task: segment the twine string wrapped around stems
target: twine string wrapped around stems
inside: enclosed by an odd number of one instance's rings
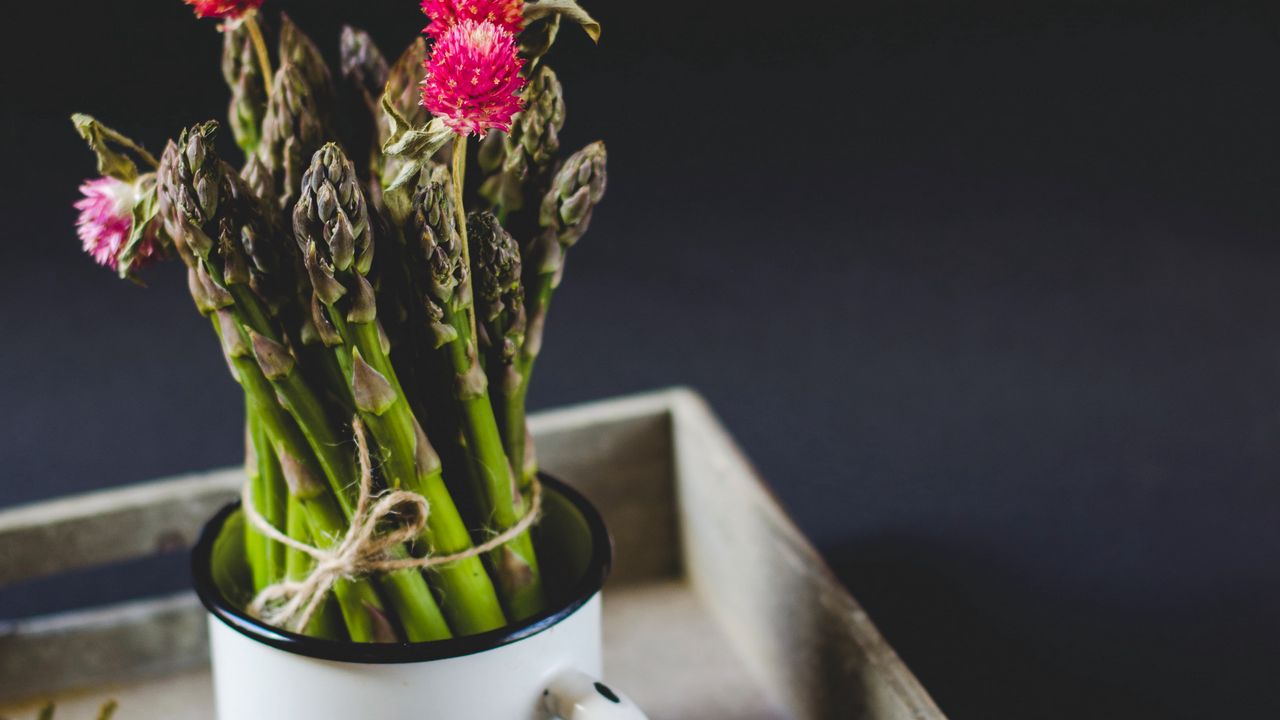
[[[270,625],[297,632],[306,627],[335,583],[340,579],[407,569],[423,569],[447,564],[493,551],[527,531],[537,520],[541,510],[541,483],[533,482],[529,509],[517,523],[483,543],[454,554],[395,559],[387,557],[387,550],[417,537],[426,526],[430,510],[429,502],[419,494],[402,490],[391,490],[375,496],[368,446],[363,425],[357,416],[353,422],[360,469],[357,503],[346,535],[330,549],[321,549],[290,538],[265,519],[254,505],[248,482],[241,489],[242,508],[248,522],[259,532],[272,540],[309,555],[317,562],[310,574],[301,580],[284,580],[261,590],[248,606],[249,613]],[[405,518],[389,530],[379,533],[378,525],[393,516]]]

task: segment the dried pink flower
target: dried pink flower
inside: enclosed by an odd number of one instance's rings
[[[472,20],[478,22],[490,22],[504,28],[513,34],[518,34],[523,27],[524,0],[422,0],[421,5],[422,12],[430,18],[431,22],[424,31],[429,36],[438,40],[453,26],[464,20]]]
[[[483,137],[490,129],[510,130],[512,116],[522,109],[523,101],[520,94],[526,82],[520,72],[524,62],[518,55],[514,33],[495,23],[462,20],[447,31],[435,42],[432,54],[425,63],[426,75],[423,85],[421,104],[459,135],[477,134]]]
[[[110,177],[103,177],[86,181],[80,189],[84,197],[73,205],[80,213],[77,224],[78,234],[85,250],[100,264],[114,270],[119,268],[121,254],[132,232],[132,210],[138,199],[138,192],[135,185]],[[158,257],[157,247],[154,237],[144,237],[136,250],[132,267],[137,268]]]
[[[243,17],[249,12],[257,9],[262,5],[264,0],[183,0],[186,4],[192,6],[198,18],[215,18],[234,21]]]

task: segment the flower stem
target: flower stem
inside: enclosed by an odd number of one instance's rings
[[[256,13],[251,13],[245,19],[245,25],[249,34],[254,47],[258,62],[262,72],[266,95],[269,99],[271,93],[273,76],[270,58],[260,26],[256,18]]]
[[[467,144],[467,136],[460,134],[456,137],[452,155],[452,167],[453,185],[455,194],[454,203],[457,215],[458,229],[461,241],[463,266],[469,275],[471,267],[464,196]],[[470,332],[470,337],[478,338],[474,308],[468,309]]]

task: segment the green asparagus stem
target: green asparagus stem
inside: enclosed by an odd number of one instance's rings
[[[321,401],[294,368],[296,363],[264,304],[245,277],[264,264],[259,258],[266,248],[265,242],[245,243],[245,225],[235,217],[247,213],[242,185],[232,170],[216,158],[211,143],[217,124],[209,123],[184,132],[180,145],[169,144],[160,174],[162,217],[180,255],[189,266],[193,292],[202,311],[228,309],[219,322],[233,322],[256,360],[251,366],[266,379],[258,397],[279,397],[291,422],[268,425],[274,444],[290,438],[288,452],[293,464],[282,462],[282,467],[304,466],[303,457],[314,457],[316,469],[308,474],[328,480],[334,506],[320,505],[322,525],[312,524],[313,536],[333,538],[342,533],[344,517],[349,519],[353,502],[350,485],[355,475],[354,459],[344,438],[340,438]],[[411,640],[447,637],[449,633],[421,574],[413,570],[389,574],[382,582]],[[303,440],[284,434],[287,427],[294,427]],[[349,623],[352,639],[360,639],[360,632]],[[381,609],[366,602],[367,615]],[[217,231],[219,239],[216,243],[208,233]]]
[[[343,618],[334,599],[330,596],[326,598],[318,612],[314,614],[304,631],[306,635],[334,640],[348,640]],[[304,502],[296,496],[288,495],[286,514],[287,536],[308,545],[313,544],[308,511]],[[285,547],[285,578],[290,581],[302,581],[311,573],[315,563],[309,555],[292,547]]]
[[[367,207],[353,166],[337,145],[328,144],[317,153],[303,179],[302,192],[294,212],[294,228],[314,290],[316,306],[326,310],[316,323],[326,320],[344,344],[337,348],[340,363],[349,374],[356,408],[378,444],[384,475],[392,485],[424,495],[432,509],[423,537],[434,554],[452,554],[472,547],[471,539],[444,482],[439,458],[411,409],[389,357],[387,343],[378,323],[374,291],[366,276],[372,262],[373,240]],[[456,633],[470,634],[500,627],[506,623],[495,589],[479,558],[472,557],[439,568],[438,577],[445,613]]]
[[[260,413],[273,411],[263,406],[273,401],[270,397],[259,397],[249,394],[247,404],[257,420],[258,435],[256,456],[260,459],[265,490],[261,499],[254,497],[255,506],[262,514],[264,506],[278,512],[277,503],[284,501],[283,528],[287,536],[302,543],[311,543],[311,512],[305,499],[291,491],[281,463],[281,458],[286,457],[271,439],[273,434],[261,420]],[[267,539],[267,563],[272,571],[268,586],[284,579],[296,580],[304,578],[314,563],[305,553]],[[303,633],[310,636],[334,639],[348,639],[345,621],[337,605],[330,596],[318,612],[313,615]],[[363,591],[344,588],[343,592],[351,599],[350,605],[355,608],[364,608]],[[250,366],[239,372],[254,375],[253,382],[259,394],[267,388],[256,376],[254,369]],[[263,512],[264,517],[275,526],[282,523]],[[362,622],[371,612],[357,614],[357,622]],[[382,630],[381,624],[374,624],[373,629]],[[272,422],[283,422],[284,418],[277,418]]]
[[[300,488],[292,494],[300,499],[307,514],[313,538],[330,538],[333,543],[346,532],[351,519],[325,490],[319,467],[304,450],[305,443],[300,434],[293,432],[282,415],[279,419],[281,435],[277,441],[277,452],[297,463],[299,470],[298,477],[310,481],[295,483]],[[408,569],[386,574],[378,579],[409,641],[420,641],[445,639],[453,635],[419,571]],[[372,617],[379,641],[385,641],[384,625],[390,628],[390,619],[377,614],[366,602],[367,615]],[[408,552],[401,547],[391,552],[393,557],[400,559],[408,557]],[[341,601],[342,585],[335,585],[335,592]]]
[[[472,213],[469,219],[471,234],[477,248],[474,264],[476,280],[476,310],[480,333],[480,343],[485,355],[485,369],[492,389],[493,407],[505,451],[519,475],[520,487],[526,486],[529,478],[525,468],[537,466],[531,456],[532,444],[526,442],[527,433],[522,385],[524,380],[518,361],[525,342],[526,318],[522,277],[522,262],[517,244],[492,213]]]
[[[262,124],[271,88],[271,75],[269,69],[265,69],[257,55],[256,39],[251,29],[258,27],[247,22],[224,30],[224,45],[222,63],[222,73],[232,95],[228,112],[229,124],[237,143],[247,156],[255,153],[261,140]]]
[[[218,300],[206,291],[198,277],[192,277],[191,284],[198,308],[210,317],[222,345],[234,378],[241,384],[250,400],[249,409],[267,441],[266,452],[276,455],[291,496],[297,497],[309,511],[308,520],[314,535],[336,542],[345,530],[341,514],[323,489],[301,449],[295,426],[290,423],[287,415],[272,398],[273,391],[254,359],[249,345],[233,314],[225,307],[216,307]],[[381,600],[367,581],[345,581],[335,586],[334,592],[342,611],[351,639],[361,642],[395,641],[396,634],[387,619]],[[198,275],[197,271],[189,271],[189,275]],[[255,506],[261,509],[255,496]]]
[[[246,394],[246,405],[249,421],[252,456],[258,468],[250,476],[254,502],[263,518],[274,527],[283,530],[286,524],[287,493],[279,463],[257,413],[257,400]],[[256,536],[255,543],[260,554],[257,565],[251,564],[255,578],[255,589],[259,591],[278,582],[284,577],[285,569],[284,545],[264,537],[246,524],[247,532]]]
[[[262,482],[261,466],[257,449],[262,439],[261,427],[256,414],[251,409],[251,400],[246,393],[246,423],[245,470],[251,490],[251,495],[256,506],[262,506]],[[254,591],[259,592],[270,585],[269,570],[266,554],[267,540],[257,529],[246,523],[244,527],[246,561],[251,574]]]
[[[562,277],[567,252],[587,230],[594,210],[605,194],[607,153],[603,143],[596,141],[569,157],[556,174],[540,208],[539,223],[544,230],[522,249],[526,326],[522,342],[514,354],[514,361],[500,368],[501,380],[495,383],[494,404],[504,430],[504,441],[509,456],[525,459],[520,482],[526,488],[537,472],[536,458],[527,431],[521,433],[517,428],[524,416],[530,377],[540,349],[551,298]],[[499,342],[498,336],[489,334],[490,342]],[[523,434],[525,447],[521,450],[519,439]],[[518,338],[507,336],[500,341],[513,341]]]
[[[306,510],[313,537],[329,539],[330,545],[344,535],[352,516],[323,489],[322,471],[290,417],[277,405],[270,405],[261,417],[287,475],[290,492],[302,501]],[[408,569],[389,573],[379,579],[409,641],[425,641],[449,638],[452,633],[419,571]],[[367,598],[361,590],[347,586],[345,581],[335,586],[335,595],[343,609],[352,638],[358,641],[389,641],[391,625],[376,595]],[[248,361],[243,367],[237,365],[241,382],[252,386],[254,395],[267,404],[274,390],[258,365]],[[236,324],[233,315],[224,312],[220,317],[221,324]],[[406,550],[399,548],[391,552],[394,558],[402,559],[409,556]],[[349,605],[363,610],[352,615]],[[225,330],[221,332],[225,337],[231,330]]]
[[[510,133],[503,138],[501,149],[492,151],[488,160],[490,175],[481,186],[481,194],[488,199],[500,223],[522,228],[533,223],[522,213],[514,220],[509,220],[508,215],[524,209],[526,195],[531,192],[540,197],[547,192],[560,146],[559,134],[565,122],[565,106],[562,86],[554,71],[543,63],[533,71],[526,93],[526,107],[515,119]],[[485,308],[485,298],[477,298],[479,314],[488,316],[489,329],[480,336],[487,360],[486,367],[492,389],[494,410],[498,421],[506,452],[519,472],[521,487],[526,489],[537,469],[536,455],[526,423],[527,372],[532,369],[519,362],[524,345],[527,322],[524,306],[522,281],[517,280],[507,298],[496,308]],[[553,41],[559,18],[557,14],[539,25],[549,31],[548,44]],[[526,55],[537,59],[540,51]]]
[[[428,315],[435,348],[442,354],[450,374],[446,382],[453,389],[463,439],[474,461],[483,513],[489,529],[500,532],[514,526],[525,514],[525,505],[503,445],[488,393],[486,376],[480,364],[472,328],[475,321],[470,270],[463,258],[464,241],[456,220],[453,187],[447,170],[439,165],[413,203],[415,208],[405,235],[416,239],[415,250],[420,254],[413,264],[426,272],[417,286],[425,289],[422,299]],[[542,611],[544,600],[537,559],[529,533],[525,533],[490,554],[490,565],[509,616],[518,621]],[[486,257],[486,269],[499,262],[492,257],[504,252],[518,261],[518,247],[493,219],[492,225],[478,227],[476,258]],[[495,227],[511,246],[500,246],[492,232]]]

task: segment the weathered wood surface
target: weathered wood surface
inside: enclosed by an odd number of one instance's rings
[[[604,516],[615,543],[615,560],[610,582],[615,585],[677,575],[680,560],[674,480],[670,395],[666,393],[596,403],[542,413],[531,420],[541,467],[583,491]]]
[[[45,696],[79,688],[155,678],[207,665],[208,648],[204,610],[192,593],[138,601],[9,623],[0,627],[0,703],[31,697]]]
[[[605,664],[608,682],[626,691],[644,707],[651,720],[788,720],[793,716],[771,701],[700,599],[684,581],[676,578],[645,583],[634,582],[607,590],[604,606]],[[211,678],[207,669],[183,672],[176,669],[160,682],[139,682],[59,696],[57,720],[90,720],[107,698],[118,700],[120,720],[214,720]],[[36,701],[17,706],[0,706],[0,717],[16,720],[35,720],[40,702]]]
[[[99,566],[192,546],[201,526],[215,511],[231,499],[243,481],[243,473],[236,468],[140,484],[7,509],[0,511],[0,587],[80,568]]]
[[[683,392],[672,397],[678,502],[682,507],[715,511],[680,514],[686,573],[771,694],[801,718],[900,720],[935,720],[943,717],[936,705],[774,499],[735,443],[699,396]]]
[[[700,398],[687,390],[672,390],[542,413],[530,419],[543,467],[583,490],[603,510],[616,542],[616,569],[610,592],[622,605],[605,633],[628,648],[609,651],[637,698],[647,697],[662,717],[935,720],[943,715],[763,487],[748,462]],[[203,613],[192,595],[183,595],[0,625],[0,703],[84,687],[126,683],[203,666],[207,655]],[[0,511],[0,586],[78,568],[130,559],[189,544],[206,518],[233,495],[242,478],[238,470],[227,470]],[[661,689],[714,664],[730,674],[688,683],[683,695],[660,696]],[[751,699],[752,716],[716,704],[735,694]],[[750,668],[756,692],[745,686],[740,666]],[[650,628],[640,634],[623,632],[619,623]],[[29,549],[40,547],[40,560],[28,563]],[[717,622],[721,633],[710,632],[704,622]],[[688,655],[696,659],[681,665],[675,659]],[[704,689],[696,703],[693,688]],[[715,512],[683,512],[695,507]]]

